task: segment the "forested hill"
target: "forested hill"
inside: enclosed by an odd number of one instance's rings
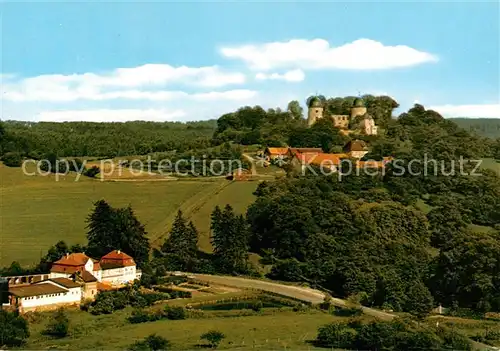
[[[307,113],[300,105],[298,101],[294,100],[289,102],[286,111],[279,108],[266,110],[259,106],[245,106],[233,112],[225,114],[217,120],[217,129],[214,135],[214,141],[219,142],[231,141],[242,144],[262,144],[268,146],[297,146],[322,147],[327,152],[333,144],[345,141],[338,134],[338,130],[334,131],[328,125],[314,128],[311,136],[307,131],[306,119]],[[393,110],[400,105],[389,96],[382,96],[364,95],[362,97],[369,113],[374,119],[377,125],[384,128],[391,122]],[[318,96],[322,103],[325,116],[334,115],[349,115],[356,97],[355,96],[327,98],[323,96]],[[333,136],[335,140],[328,140]]]
[[[471,132],[475,132],[479,135],[486,137],[495,139],[500,137],[500,118],[496,119],[488,118],[450,118],[451,122],[452,121],[462,128]]]
[[[17,152],[26,157],[37,158],[44,154],[53,153],[60,157],[73,156],[90,156],[111,157],[127,155],[142,155],[152,152],[174,150],[182,151],[188,149],[201,148],[209,146],[216,126],[216,120],[194,122],[151,122],[137,121],[121,123],[65,122],[61,123],[49,122],[30,122],[4,121],[0,126],[0,137],[2,149],[0,153]]]
[[[489,170],[479,170],[473,173],[476,162],[458,164],[459,158],[474,160],[488,152],[495,152],[500,159],[500,143],[483,139],[466,131],[434,111],[416,105],[386,125],[384,134],[370,140],[371,152],[367,157],[380,159],[385,156],[392,156],[396,159],[377,174],[370,172],[350,172],[349,166],[342,170],[343,174],[326,175],[313,171],[304,174],[290,169],[288,176],[273,182],[261,182],[255,193],[257,199],[247,210],[247,218],[250,225],[250,248],[274,264],[269,276],[275,279],[301,282],[305,281],[332,291],[333,296],[351,297],[367,306],[377,306],[396,311],[410,312],[429,311],[439,304],[457,310],[461,308],[484,312],[500,312],[500,181],[496,173]],[[316,123],[309,129],[314,135]]]

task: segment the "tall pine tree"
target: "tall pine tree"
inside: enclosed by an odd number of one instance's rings
[[[183,216],[182,212],[179,210],[174,221],[170,234],[162,246],[161,251],[166,254],[173,254],[178,256],[179,260],[186,263],[191,261],[196,257],[197,251],[198,232],[193,223],[186,224],[186,220]]]
[[[97,257],[101,257],[111,251],[119,249],[133,257],[139,267],[141,267],[149,261],[149,254],[150,246],[144,226],[138,220],[130,206],[125,208],[112,208],[105,200],[99,200],[94,205],[94,210],[89,216],[87,220],[87,227],[88,231],[87,236],[88,242],[87,251],[90,256]]]
[[[217,205],[212,214],[212,222],[211,226],[212,232],[212,243],[216,262],[220,271],[224,273],[232,273],[245,272],[247,268],[248,238],[248,232],[246,223],[243,216],[235,214],[231,206],[227,205],[222,212]]]

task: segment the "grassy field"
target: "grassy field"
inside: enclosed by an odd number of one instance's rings
[[[490,169],[494,171],[500,176],[500,161],[496,160],[490,158],[490,159],[487,158],[482,160],[483,161],[481,165],[481,167],[486,169]]]
[[[210,213],[216,204],[223,206],[227,203],[231,204],[239,211],[244,211],[247,205],[253,201],[253,194],[258,182],[230,182],[226,180],[206,181],[201,179],[180,181],[156,181],[103,182],[82,176],[77,182],[75,174],[60,176],[57,182],[54,175],[44,176],[28,176],[23,174],[21,168],[10,168],[0,165],[0,266],[4,266],[15,260],[23,264],[30,264],[38,261],[50,246],[61,240],[73,244],[85,242],[85,220],[97,200],[104,199],[114,206],[124,206],[131,205],[139,219],[145,226],[152,240],[160,242],[167,232],[176,213],[179,208],[186,212],[198,226],[203,235],[199,245],[207,251],[210,247],[208,239]]]
[[[94,316],[85,312],[75,311],[70,313],[70,336],[63,339],[51,339],[41,334],[48,320],[47,316],[42,320],[34,320],[30,325],[31,335],[26,349],[47,349],[51,348],[64,349],[118,349],[123,350],[132,343],[141,339],[150,334],[155,333],[168,339],[176,350],[196,349],[200,342],[200,335],[215,328],[227,336],[218,349],[245,349],[280,350],[287,349],[302,350],[315,349],[306,341],[314,339],[320,326],[336,320],[348,320],[344,317],[338,317],[316,310],[312,310],[305,313],[298,313],[290,311],[278,311],[269,314],[265,312],[251,316],[233,317],[218,317],[207,319],[191,319],[174,321],[164,320],[139,324],[129,324],[126,319],[132,309],[128,309],[108,315]]]
[[[487,330],[500,334],[500,322],[491,320],[478,320],[455,317],[441,316],[437,316],[426,320],[430,324],[435,324],[437,321],[441,325],[451,328],[469,337],[473,337],[479,334],[484,334]],[[500,340],[492,340],[492,345],[499,347],[500,345]]]

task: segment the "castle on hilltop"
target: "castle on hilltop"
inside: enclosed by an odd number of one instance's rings
[[[367,113],[367,109],[362,98],[359,97],[355,99],[349,115],[329,115],[327,117],[333,120],[335,127],[339,128],[345,134],[349,134],[358,131],[362,134],[369,135],[377,135],[378,129],[372,116]],[[319,119],[324,118],[324,105],[322,100],[315,96],[310,99],[308,103],[308,118],[307,120],[308,126],[312,126]]]

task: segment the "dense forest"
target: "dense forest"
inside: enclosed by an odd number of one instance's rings
[[[145,122],[139,121],[120,123],[68,122],[63,123],[41,122],[37,123],[9,121],[3,122],[0,133],[0,154],[11,152],[18,153],[24,157],[39,158],[47,154],[54,154],[60,157],[81,157],[85,156],[110,158],[118,156],[133,155],[142,155],[154,152],[161,152],[169,150],[177,150],[181,151],[210,146],[212,137],[216,124],[214,120],[182,123],[178,122]]]
[[[366,305],[380,306],[398,311],[413,311],[415,304],[425,303],[431,306],[441,303],[445,306],[467,308],[483,311],[500,311],[500,184],[500,179],[493,171],[482,171],[481,176],[459,175],[459,164],[452,162],[460,157],[475,158],[484,152],[484,145],[476,144],[476,138],[435,112],[417,105],[387,126],[387,135],[374,142],[373,154],[397,157],[407,168],[410,161],[428,155],[429,159],[443,160],[446,172],[424,175],[399,174],[389,165],[385,174],[380,173],[376,176],[363,174],[345,176],[340,180],[335,176],[297,176],[260,184],[256,192],[257,201],[248,208],[247,218],[250,228],[250,248],[274,265],[270,276],[276,279],[307,282],[331,291],[336,296],[346,297],[356,295]],[[466,163],[463,168],[470,173],[475,165]],[[457,172],[453,176],[450,172],[451,168]],[[420,172],[426,166],[421,163]]]

